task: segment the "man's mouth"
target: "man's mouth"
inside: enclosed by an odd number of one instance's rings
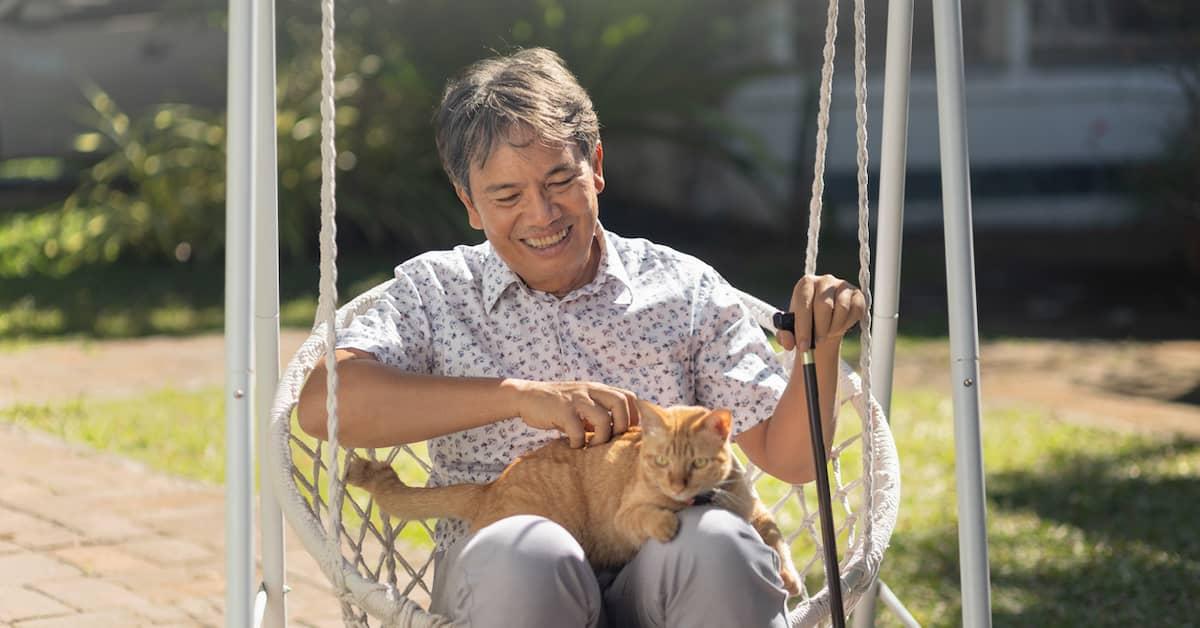
[[[534,249],[547,249],[563,241],[567,236],[571,228],[568,226],[560,231],[543,237],[522,239],[522,242]]]

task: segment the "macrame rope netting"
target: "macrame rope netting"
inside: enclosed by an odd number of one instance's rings
[[[426,612],[408,596],[416,593],[429,594],[430,557],[416,567],[395,547],[398,531],[414,523],[432,538],[432,529],[424,522],[399,521],[396,526],[367,499],[364,505],[345,490],[338,438],[336,331],[385,296],[387,282],[337,309],[335,167],[334,0],[322,0],[321,93],[321,268],[318,322],[313,335],[296,354],[281,382],[272,413],[273,471],[285,515],[335,587],[346,626],[368,626],[368,613],[386,626],[447,627],[449,622]],[[894,444],[879,407],[869,396],[869,317],[863,323],[863,381],[843,362],[838,402],[849,401],[862,419],[863,431],[834,445],[830,457],[835,485],[832,496],[843,512],[837,535],[846,540],[842,577],[848,611],[875,575],[894,524],[899,487]],[[829,0],[814,175],[805,270],[808,275],[815,271],[827,142],[839,0]],[[860,263],[859,281],[869,301],[869,248],[867,240],[864,0],[855,0]],[[291,414],[307,374],[323,358],[326,368],[328,444],[306,441],[291,432]],[[822,560],[820,538],[816,531],[817,511],[810,506],[806,487],[794,486],[769,505],[778,516],[793,499],[799,504],[801,518],[789,541],[810,543],[814,548],[801,570],[803,576]],[[825,587],[811,595],[806,585],[788,617],[792,626],[815,625],[830,614],[828,592]],[[841,467],[841,455],[858,442],[862,445],[863,475],[845,483]],[[762,327],[773,331],[771,305],[744,294],[745,305]],[[383,458],[391,464],[400,454],[412,457],[427,475],[432,469],[411,447],[391,448]],[[310,479],[293,462],[293,453],[312,459]],[[342,516],[346,507],[361,522],[352,534]],[[862,491],[862,508],[855,510],[850,495]],[[398,587],[397,566],[409,580],[402,590]],[[378,549],[379,559],[368,563],[365,553]],[[325,470],[325,499],[321,490],[321,470]],[[374,449],[362,454],[378,460]],[[753,479],[762,477],[762,471],[751,470]]]

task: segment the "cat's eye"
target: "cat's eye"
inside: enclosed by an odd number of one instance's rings
[[[663,455],[659,455],[655,457],[654,461],[657,466],[664,467],[668,465],[669,461],[667,457]]]
[[[698,458],[693,460],[692,465],[693,467],[698,469],[707,466],[710,460],[707,458]]]

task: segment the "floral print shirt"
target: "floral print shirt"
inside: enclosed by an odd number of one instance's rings
[[[365,350],[383,363],[411,372],[449,376],[508,377],[542,381],[593,381],[623,388],[660,405],[691,404],[732,410],[734,437],[772,415],[786,384],[786,373],[761,330],[740,301],[739,294],[713,268],[693,257],[643,239],[628,239],[604,230],[604,245],[596,278],[562,298],[530,289],[496,254],[488,243],[426,253],[404,262],[395,269],[396,280],[384,298],[339,333],[338,347]],[[516,417],[432,439],[427,443],[432,465],[429,486],[492,481],[516,457],[561,436],[558,432],[533,429]],[[434,537],[440,550],[465,535],[466,526],[459,520],[440,521]]]

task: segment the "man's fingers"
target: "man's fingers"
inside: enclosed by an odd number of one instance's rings
[[[814,300],[812,307],[812,314],[815,322],[816,340],[820,341],[824,340],[833,332],[832,323],[835,307],[835,288],[831,286],[821,291]]]
[[[844,334],[852,323],[854,314],[853,299],[856,291],[851,288],[844,287],[837,292],[835,299],[835,305],[830,326],[830,333],[838,335]]]
[[[611,438],[613,431],[612,418],[603,407],[588,399],[589,400],[576,402],[575,408],[581,418],[591,425],[594,432],[591,443],[596,444],[601,444],[606,442]]]
[[[795,348],[796,344],[795,336],[791,332],[780,330],[776,332],[776,338],[783,349],[789,351]]]
[[[558,427],[567,437],[571,448],[581,448],[585,443],[585,430],[582,422],[577,416],[567,416],[562,419]]]
[[[855,322],[861,321],[865,318],[867,311],[866,296],[860,289],[853,290],[852,301],[854,313],[851,319]]]
[[[600,408],[611,415],[612,435],[624,433],[630,424],[630,403],[626,395],[631,394],[619,389],[606,390],[597,388],[589,393],[592,400],[599,404]]]
[[[640,409],[637,403],[637,398],[634,393],[627,391],[623,391],[623,395],[625,398],[628,410],[628,427],[632,427],[640,424],[641,422]]]
[[[794,346],[801,350],[807,350],[811,344],[810,338],[813,324],[813,309],[812,304],[816,288],[816,276],[806,275],[799,280],[794,287],[791,302],[791,310],[795,316]]]

